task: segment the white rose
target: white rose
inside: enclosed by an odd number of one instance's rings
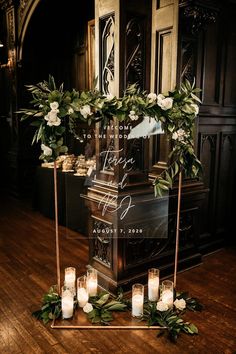
[[[171,109],[173,105],[173,99],[169,97],[167,97],[167,99],[166,97],[164,101],[163,99],[164,107],[163,109],[166,110]]]
[[[41,149],[43,150],[43,154],[46,156],[51,156],[52,154],[52,149],[45,145],[46,144],[41,144]]]
[[[59,105],[57,101],[53,101],[55,102],[50,103],[50,106],[51,110],[57,110],[59,106]]]
[[[186,308],[186,301],[183,299],[176,299],[174,302],[175,307],[179,310],[182,311]]]
[[[83,307],[83,311],[86,313],[88,313],[92,311],[93,309],[93,307],[91,303],[88,303]]]
[[[150,93],[147,95],[147,99],[148,98],[150,103],[154,102],[157,98],[157,95],[154,93]]]
[[[172,108],[173,104],[173,99],[169,97],[165,98],[161,100],[160,98],[158,101],[158,105],[164,110],[167,110],[171,108]]]
[[[168,305],[163,302],[164,301],[159,301],[158,303],[157,301],[156,309],[159,311],[164,312],[162,311],[167,311],[168,309]]]
[[[194,114],[196,115],[194,116],[198,115],[199,111],[199,106],[198,105],[193,103],[193,104],[190,105]]]
[[[85,118],[86,118],[90,115],[92,114],[91,109],[89,105],[84,105],[80,110],[81,115]]]
[[[71,106],[68,110],[68,114],[70,114],[74,113],[74,110]]]
[[[61,124],[61,120],[57,115],[57,111],[52,110],[44,117],[45,119],[46,121],[47,119],[47,125],[50,126],[59,126]]]
[[[130,110],[129,116],[132,121],[135,121],[139,119],[139,116],[134,113],[136,112],[132,110],[131,112]]]

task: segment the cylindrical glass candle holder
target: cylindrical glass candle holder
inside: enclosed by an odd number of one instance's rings
[[[96,296],[97,294],[97,283],[98,285],[97,276],[97,270],[93,268],[89,268],[87,271],[87,289],[89,296]]]
[[[173,307],[174,297],[174,289],[173,282],[169,280],[164,280],[162,283],[162,293],[161,298],[162,302],[163,302],[169,307],[167,308],[171,308]]]
[[[83,307],[87,304],[89,296],[88,294],[87,287],[87,279],[85,275],[80,277],[77,280],[77,298],[79,306],[79,307]]]
[[[70,288],[66,287],[68,286],[63,286],[62,288],[61,295],[61,299],[62,317],[64,319],[68,319],[72,317],[73,317],[74,301],[74,295]]]
[[[153,268],[152,268],[148,270],[148,297],[149,301],[157,301],[159,297],[159,269]]]
[[[76,269],[73,267],[69,267],[65,268],[65,274],[64,285],[69,288],[73,290],[75,296],[76,277]]]
[[[143,314],[144,294],[144,286],[141,284],[134,284],[132,287],[132,316],[135,317],[141,317]]]

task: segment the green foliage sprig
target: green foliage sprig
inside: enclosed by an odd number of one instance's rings
[[[165,116],[166,121],[163,127],[172,145],[172,150],[169,155],[171,163],[156,179],[154,182],[155,190],[155,195],[161,195],[163,191],[167,190],[172,187],[174,179],[180,171],[183,171],[186,177],[196,178],[202,171],[202,166],[194,151],[194,141],[195,119],[199,111],[198,105],[201,103],[200,99],[195,95],[202,90],[195,88],[195,82],[191,85],[188,80],[187,80],[180,85],[180,88],[169,92],[169,96],[173,98],[173,107]]]
[[[57,88],[53,77],[49,75],[49,80],[41,82],[35,85],[28,85],[27,88],[34,98],[30,103],[34,107],[27,109],[23,109],[18,112],[22,115],[22,120],[30,119],[32,125],[36,127],[33,143],[41,142],[42,153],[40,159],[54,161],[62,153],[67,152],[67,147],[64,143],[64,136],[67,128],[74,136],[79,137],[77,129],[82,121],[88,124],[100,122],[102,126],[107,126],[114,117],[120,122],[126,122],[130,123],[148,118],[152,118],[161,123],[162,129],[167,136],[171,144],[170,161],[169,167],[162,172],[154,181],[155,194],[160,195],[172,187],[175,178],[181,170],[186,176],[196,178],[201,171],[201,164],[194,151],[194,137],[195,119],[198,113],[201,101],[196,95],[200,90],[186,80],[177,88],[164,94],[149,93],[140,90],[136,84],[130,85],[124,92],[123,97],[118,98],[112,95],[105,95],[95,89],[79,92],[72,90],[71,92],[63,90],[63,84]]]
[[[115,311],[125,311],[127,308],[126,304],[123,303],[117,299],[111,299],[110,294],[106,292],[101,292],[98,296],[94,297],[90,297],[89,302],[93,306],[93,310],[88,313],[87,316],[91,323],[96,324],[94,323],[99,323],[103,325],[108,325],[113,319],[112,312]]]
[[[58,293],[56,289],[56,286],[52,286],[47,293],[43,296],[41,309],[36,311],[32,313],[33,316],[39,320],[42,320],[44,324],[47,324],[49,321],[54,320],[60,317],[61,315],[61,298]]]
[[[168,331],[168,336],[171,341],[176,342],[179,335],[182,332],[186,333],[191,335],[198,334],[198,328],[192,323],[184,321],[181,316],[188,310],[193,311],[200,311],[203,309],[203,305],[199,301],[197,298],[193,298],[189,296],[187,292],[177,293],[175,300],[181,300],[181,299],[185,301],[185,308],[179,309],[175,302],[173,308],[167,310],[161,311],[157,309],[157,305],[148,301],[145,301],[144,306],[144,312],[142,320],[147,321],[147,326],[152,326],[157,325],[163,327],[163,331],[157,333],[157,337],[165,333],[164,328]]]
[[[164,334],[164,329],[167,329],[170,340],[176,342],[179,334],[182,332],[193,335],[194,334],[198,334],[198,330],[196,326],[192,323],[186,322],[177,314],[175,310],[171,309],[161,312],[156,309],[156,304],[148,303],[144,305],[144,314],[143,319],[147,321],[148,326],[155,326],[155,325],[163,327],[163,331],[159,332],[157,336]]]

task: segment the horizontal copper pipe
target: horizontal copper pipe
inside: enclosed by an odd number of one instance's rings
[[[127,330],[145,330],[150,329],[148,330],[161,329],[167,329],[167,327],[156,326],[152,326],[148,327],[146,324],[146,326],[130,325],[131,326],[117,325],[118,326],[110,325],[105,326],[97,325],[56,325],[52,324],[51,327],[53,329],[82,329],[80,330],[86,329],[90,329],[109,330],[114,330],[118,329]]]

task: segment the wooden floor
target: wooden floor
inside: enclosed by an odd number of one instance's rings
[[[94,353],[110,353],[145,354],[151,353],[198,354],[236,353],[236,250],[225,249],[204,258],[203,264],[191,270],[179,274],[177,279],[178,285],[178,290],[189,290],[192,296],[200,298],[205,307],[204,313],[189,313],[184,316],[197,325],[200,333],[196,336],[181,335],[176,345],[171,343],[164,337],[156,338],[156,331],[92,330],[54,330],[31,317],[31,313],[39,307],[42,295],[50,285],[56,283],[54,228],[54,222],[27,207],[21,202],[7,199],[1,201],[0,208],[0,353],[14,354],[19,353],[29,354],[36,353],[67,353],[71,354]],[[66,266],[76,266],[78,275],[84,273],[88,255],[88,245],[86,239],[73,232],[60,228],[62,262],[62,270]]]

